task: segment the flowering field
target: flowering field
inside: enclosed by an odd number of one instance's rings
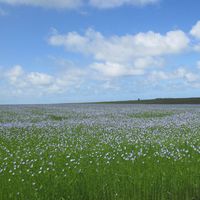
[[[65,104],[59,105],[0,106],[0,200],[108,200],[200,200],[200,106],[194,105],[131,105],[103,104],[99,105],[91,104]]]

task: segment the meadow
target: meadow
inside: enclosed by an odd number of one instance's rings
[[[0,106],[0,200],[200,200],[200,105],[146,105],[112,104],[64,104],[62,105],[30,105]]]

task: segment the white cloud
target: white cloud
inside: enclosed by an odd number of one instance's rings
[[[109,8],[118,7],[124,5],[125,5],[142,6],[150,4],[154,4],[159,2],[161,0],[90,0],[90,4],[95,7],[102,8]]]
[[[21,66],[20,65],[16,65],[8,70],[3,70],[2,73],[2,79],[6,82],[7,86],[7,88],[12,88],[11,92],[12,91],[16,91],[13,93],[16,95],[29,94],[30,95],[38,94],[42,95],[47,94],[56,94],[63,93],[67,91],[72,87],[73,87],[73,89],[80,87],[84,73],[83,71],[77,68],[70,68],[63,70],[59,73],[55,75],[51,75],[46,73],[34,72],[25,72]]]
[[[106,62],[108,63],[95,63],[90,66],[93,70],[94,69],[102,75],[106,77],[114,77],[125,76],[136,75],[140,75],[144,74],[144,70],[143,69],[135,68],[130,68],[126,66],[116,63],[112,63]]]
[[[5,73],[5,77],[10,81],[10,83],[14,85],[17,84],[18,79],[22,76],[23,76],[24,72],[21,66],[19,65],[17,65],[15,66],[9,70]]]
[[[135,35],[114,36],[108,37],[103,36],[102,34],[91,29],[88,29],[83,36],[75,32],[71,32],[65,35],[56,34],[52,35],[49,39],[49,44],[56,46],[64,46],[67,51],[78,52],[84,54],[92,55],[95,60],[109,62],[123,62],[132,61],[136,58],[141,57],[147,57],[160,56],[170,54],[175,54],[181,52],[187,48],[189,43],[189,39],[183,31],[179,30],[167,32],[164,36],[159,33],[156,33],[151,31],[146,33],[139,33]]]
[[[145,71],[146,69],[154,66],[155,67],[162,66],[163,64],[163,60],[158,58],[146,57],[140,57],[142,58],[135,59],[131,65],[128,64],[107,62],[96,62],[92,64],[91,64],[90,68],[100,73],[101,77],[104,76],[104,78],[111,78],[123,76],[130,76],[141,75],[145,74]]]
[[[171,72],[158,71],[154,71],[149,74],[149,80],[152,81],[157,81],[159,82],[161,80],[176,80],[181,79],[192,85],[195,85],[196,83],[200,83],[200,77],[198,73],[194,73],[189,71],[184,68],[181,67]]]
[[[113,83],[109,81],[106,81],[106,82],[102,84],[102,88],[108,90],[113,90],[117,91],[120,90],[120,87]]]
[[[198,21],[192,28],[190,32],[191,35],[198,39],[200,39],[200,21]]]
[[[106,37],[102,33],[89,29],[82,35],[75,32],[70,32],[63,35],[56,32],[53,33],[48,40],[50,45],[57,46],[62,46],[68,51],[76,53],[80,53],[87,56],[91,56],[93,60],[93,65],[92,63],[91,68],[99,72],[103,75],[112,77],[132,75],[140,75],[144,73],[148,68],[155,67],[161,67],[164,63],[162,56],[179,53],[185,50],[189,45],[190,40],[184,32],[180,30],[177,30],[168,32],[164,35],[150,31],[146,33],[139,33],[135,35],[114,36]]]
[[[200,36],[200,21],[197,21],[197,22],[192,28],[190,32],[190,33],[195,39],[192,46],[193,50],[197,52],[200,52],[200,42],[199,44]]]
[[[134,68],[143,69],[145,69],[151,67],[162,67],[164,64],[164,60],[162,58],[156,57],[140,57],[136,59],[135,59],[133,63]]]
[[[200,69],[200,61],[197,61],[197,68]]]
[[[64,9],[65,8],[75,8],[79,7],[82,3],[82,0],[0,0],[0,3],[4,3],[12,5],[19,5],[34,6],[38,6],[48,8]]]
[[[200,52],[200,44],[194,44],[193,49],[194,51],[199,52]]]
[[[93,6],[99,8],[112,8],[121,6],[125,5],[140,6],[144,6],[150,4],[154,4],[160,1],[161,0],[0,0],[0,3],[4,3],[12,5],[20,5],[33,6],[37,6],[46,8],[65,9],[72,9],[80,7],[82,5],[88,5]]]
[[[45,86],[49,85],[53,83],[54,79],[53,77],[47,74],[36,72],[32,72],[28,74],[27,75],[27,79],[32,85]]]
[[[169,76],[166,72],[162,71],[154,71],[150,73],[149,77],[148,77],[150,81],[156,81],[165,80],[169,79]]]
[[[177,78],[182,78],[189,82],[192,82],[199,81],[199,75],[195,73],[193,73],[183,68],[180,68],[176,70],[172,75],[172,77],[176,79]]]

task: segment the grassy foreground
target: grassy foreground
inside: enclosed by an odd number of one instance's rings
[[[200,200],[200,107],[194,106],[139,105],[135,106],[127,105],[75,105],[7,106],[0,107],[0,200]]]
[[[0,134],[0,200],[6,200],[10,199],[29,200],[100,200],[165,200],[169,199],[174,200],[200,200],[200,172],[199,168],[200,164],[200,141],[199,137],[200,129],[195,130],[185,127],[177,128],[152,128],[144,130],[140,129],[132,129],[128,133],[122,130],[109,130],[96,127],[89,127],[80,125],[72,128],[64,127],[52,127],[40,128],[36,127],[22,128],[8,128],[5,132]]]

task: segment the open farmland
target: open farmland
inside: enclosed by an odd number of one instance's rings
[[[61,105],[0,106],[0,200],[107,200],[200,200],[200,105],[154,105],[92,104],[66,104]]]

